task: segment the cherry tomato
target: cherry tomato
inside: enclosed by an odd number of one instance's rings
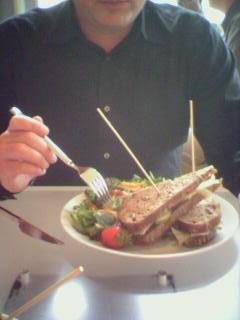
[[[124,194],[123,190],[119,189],[115,189],[111,188],[113,189],[109,189],[110,194],[124,195]]]
[[[112,225],[114,226],[109,226],[103,229],[102,233],[101,234],[101,241],[103,245],[114,249],[120,249],[124,247],[128,242],[129,244],[129,234],[119,226],[117,225]]]

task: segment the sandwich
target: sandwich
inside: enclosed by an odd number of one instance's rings
[[[220,204],[212,196],[208,196],[208,197],[202,200],[198,203],[188,212],[178,219],[176,223],[171,228],[172,233],[176,238],[179,244],[190,248],[202,246],[206,244],[210,241],[215,237],[216,231],[220,224],[221,220],[221,211]]]
[[[202,200],[206,198],[222,184],[222,180],[214,178],[217,171],[212,165],[194,172],[173,179],[166,179],[156,185],[160,192],[158,193],[155,188],[151,186],[142,189],[124,198],[120,209],[118,213],[118,218],[121,224],[132,236],[134,243],[148,244],[152,243],[162,237],[176,224],[179,219],[185,215]]]

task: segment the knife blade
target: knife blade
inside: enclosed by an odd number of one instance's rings
[[[50,235],[44,231],[37,227],[32,224],[9,210],[1,206],[0,205],[0,209],[4,212],[5,216],[9,218],[13,221],[18,223],[19,229],[25,234],[34,238],[49,242],[53,244],[61,245],[65,244],[62,241]]]

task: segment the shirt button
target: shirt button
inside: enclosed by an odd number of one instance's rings
[[[105,106],[104,109],[105,112],[110,112],[111,110],[110,106]]]
[[[104,152],[104,157],[106,160],[110,158],[110,155],[107,151],[105,154]]]

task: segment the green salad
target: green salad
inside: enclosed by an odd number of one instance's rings
[[[117,211],[122,203],[123,197],[128,195],[140,189],[150,185],[150,182],[146,179],[139,176],[135,174],[131,179],[127,180],[122,180],[118,178],[112,177],[107,179],[110,195],[110,199],[106,203],[102,204],[95,195],[92,190],[87,189],[85,192],[85,198],[79,205],[75,205],[70,213],[71,221],[73,227],[81,233],[89,236],[91,239],[95,239],[99,240],[102,232],[105,228],[109,226],[113,226],[118,224],[118,218]],[[150,176],[154,183],[162,181],[163,177],[155,177],[150,171]]]

